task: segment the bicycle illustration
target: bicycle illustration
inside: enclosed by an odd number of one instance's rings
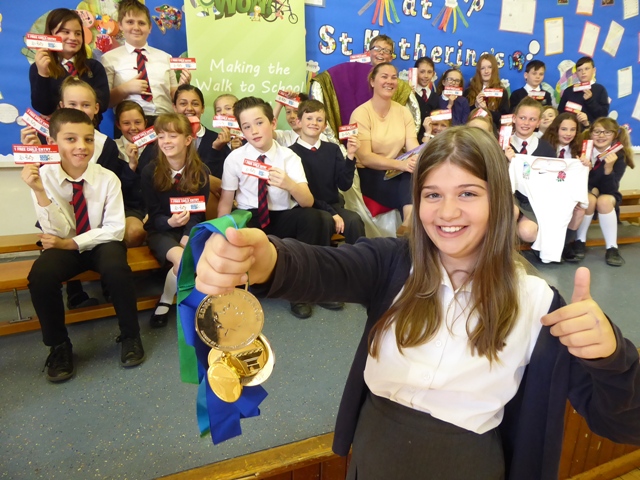
[[[291,24],[296,24],[298,21],[298,16],[293,12],[289,2],[289,0],[272,0],[271,7],[271,14],[262,17],[266,20],[264,21],[272,22],[279,18],[284,20],[284,14],[288,12],[288,19]]]

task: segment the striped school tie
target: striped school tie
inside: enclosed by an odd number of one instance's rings
[[[173,185],[177,186],[179,184],[182,177],[182,174],[178,173],[176,173],[173,178]]]
[[[260,225],[262,229],[266,228],[270,223],[269,211],[268,204],[268,192],[267,179],[258,179],[258,218]],[[264,164],[264,160],[266,159],[266,155],[260,155],[257,159],[257,161]]]
[[[528,144],[527,140],[522,142],[522,147],[520,153],[520,154],[524,154],[526,155],[528,153],[526,148]]]
[[[69,61],[66,64],[66,66],[69,76],[77,76],[77,70],[74,65],[73,62]]]
[[[559,157],[560,159],[564,159],[565,157],[565,150],[566,149],[562,148],[559,153]]]
[[[84,179],[77,182],[70,182],[73,187],[73,198],[71,203],[73,205],[76,222],[76,234],[79,235],[87,232],[91,229],[90,225],[86,200],[83,193],[83,189]]]
[[[147,59],[143,52],[143,49],[134,49],[134,51],[137,55],[137,70],[139,74],[139,79],[146,81],[148,86],[146,91],[151,92],[151,88],[149,82],[146,66]],[[141,94],[142,99],[148,102],[152,102],[153,98],[153,95],[149,93],[150,94]]]

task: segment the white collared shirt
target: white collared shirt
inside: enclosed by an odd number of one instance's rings
[[[297,143],[306,148],[310,150],[313,148],[319,149],[321,145],[322,141],[319,139],[316,143],[312,145],[306,142],[300,138],[297,138]]]
[[[284,147],[288,147],[296,142],[299,136],[295,131],[291,130],[276,130],[276,136],[275,141],[280,145]]]
[[[416,347],[404,348],[402,353],[397,349],[395,334],[395,323],[383,334],[378,359],[368,356],[364,374],[365,381],[372,393],[419,411],[427,412],[434,417],[478,434],[487,432],[501,423],[505,405],[516,393],[530,359],[541,328],[540,318],[548,312],[554,293],[542,278],[527,275],[522,269],[518,272],[519,284],[519,316],[506,341],[506,345],[498,354],[499,361],[490,364],[486,357],[471,354],[466,329],[469,302],[471,298],[471,285],[457,291],[454,297],[454,290],[446,271],[442,268],[443,279],[439,292],[443,315],[443,321],[436,333],[428,342]],[[475,325],[478,317],[474,313],[469,322],[472,329]]]
[[[522,139],[515,134],[511,136],[510,144],[514,146],[516,150],[515,153],[519,153],[522,149],[522,144],[525,140],[527,143],[526,149],[527,151],[527,155],[532,155],[534,151],[538,148],[539,138],[533,133],[528,139]]]
[[[77,179],[73,179],[63,170],[61,165],[45,165],[40,168],[40,174],[47,196],[53,202],[45,207],[39,206],[34,192],[31,191],[39,224],[44,233],[54,235],[64,239],[73,238],[81,252],[92,249],[96,245],[113,241],[120,241],[124,238],[125,222],[124,207],[120,181],[114,173],[94,163],[89,163],[85,172]],[[76,236],[75,214],[71,202],[73,195],[73,187],[70,181],[77,181],[84,180],[83,193],[86,200],[91,230]]]
[[[170,62],[171,55],[147,44],[142,48],[147,59],[146,64],[147,73],[153,98],[152,102],[147,102],[138,94],[128,96],[126,99],[134,101],[139,104],[147,115],[158,115],[164,113],[173,113],[173,107],[171,99],[171,88],[177,88],[178,84],[174,71],[170,69]],[[102,56],[101,60],[106,72],[110,90],[138,76],[137,65],[137,55],[134,51],[135,47],[125,42],[124,45],[108,52]]]
[[[540,86],[539,86],[535,88],[531,87],[527,82],[524,87],[524,89],[528,92],[526,93],[535,92],[542,92],[544,93]]]
[[[94,153],[90,161],[90,162],[95,164],[102,153],[105,144],[108,137],[100,131],[94,129]]]
[[[68,74],[68,70],[67,63],[71,62],[77,70],[77,68],[75,64],[75,56],[69,59],[61,59],[60,63]]]
[[[254,176],[243,173],[242,169],[245,159],[254,161],[261,155],[266,155],[265,164],[282,169],[295,183],[308,183],[300,157],[288,148],[283,147],[274,141],[270,149],[264,154],[260,152],[249,143],[231,152],[225,160],[222,178],[222,190],[235,191],[238,208],[246,210],[258,208],[258,178]],[[268,185],[268,206],[270,211],[279,211],[291,209],[298,205],[289,192],[283,189]]]

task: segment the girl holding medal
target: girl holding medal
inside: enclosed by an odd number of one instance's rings
[[[368,320],[349,375],[337,419],[333,449],[342,456],[354,448],[347,478],[373,480],[393,478],[401,480],[427,474],[436,478],[513,478],[546,479],[558,477],[566,399],[587,419],[592,430],[617,442],[640,444],[640,367],[636,348],[604,314],[589,292],[589,270],[578,269],[570,306],[542,279],[528,274],[517,248],[511,189],[504,155],[493,136],[477,128],[453,127],[432,139],[422,153],[413,177],[413,219],[410,237],[365,239],[338,249],[311,246],[267,236],[255,229],[232,230],[208,239],[197,267],[196,289],[211,295],[224,294],[251,279],[256,293],[303,302],[340,301],[365,304]]]
[[[155,121],[154,128],[157,134],[158,154],[156,161],[146,166],[143,171],[141,182],[143,195],[148,212],[148,218],[145,224],[148,245],[153,254],[161,265],[172,264],[167,274],[163,293],[150,320],[152,328],[165,327],[168,321],[168,313],[176,291],[178,270],[182,256],[184,246],[187,242],[192,227],[205,220],[205,208],[191,214],[189,210],[172,211],[173,198],[203,196],[205,206],[209,195],[209,171],[197,154],[190,123],[185,115],[175,114],[162,114]]]

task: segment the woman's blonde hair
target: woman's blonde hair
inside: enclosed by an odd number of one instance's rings
[[[439,166],[449,163],[461,168],[488,183],[489,214],[487,232],[481,244],[476,263],[465,283],[471,282],[471,294],[466,325],[471,351],[492,361],[497,359],[517,319],[519,310],[516,236],[513,203],[507,166],[504,155],[495,139],[488,133],[477,128],[461,126],[448,129],[432,139],[422,153],[413,180],[413,213],[410,249],[413,268],[398,299],[372,328],[369,338],[369,352],[374,358],[379,354],[382,335],[394,325],[396,341],[399,350],[420,345],[432,339],[440,327],[444,314],[439,298],[442,277],[438,249],[424,229],[420,217],[421,190],[429,174]],[[477,323],[473,325],[468,321],[474,313],[477,317]]]
[[[609,117],[600,117],[593,122],[590,127],[584,133],[584,139],[590,139],[592,132],[598,125],[605,130],[614,132],[614,136],[611,143],[620,142],[623,146],[623,151],[626,163],[630,168],[634,168],[635,166],[633,159],[633,152],[630,137],[626,129],[620,126],[617,121]]]
[[[490,80],[486,88],[502,88],[499,73],[499,68],[495,56],[486,52],[479,59],[476,65],[476,72],[470,82],[468,97],[468,102],[472,107],[475,103],[477,95],[483,90],[483,82],[481,76],[481,65],[484,60],[490,61],[492,69]],[[501,98],[496,97],[492,97],[485,100],[488,108],[493,111],[497,110],[499,107],[501,102]],[[506,90],[502,94],[507,95]]]
[[[187,148],[185,163],[181,178],[178,184],[178,190],[185,193],[197,193],[205,184],[208,177],[205,166],[199,157],[196,150],[195,141],[192,141]],[[162,114],[157,117],[154,124],[154,129],[157,134],[164,132],[173,132],[187,136],[192,137],[192,132],[191,125],[186,116],[174,113],[172,114]],[[169,191],[173,185],[173,175],[168,161],[164,153],[158,147],[158,156],[155,163],[154,178],[154,187],[157,191],[162,192]]]

